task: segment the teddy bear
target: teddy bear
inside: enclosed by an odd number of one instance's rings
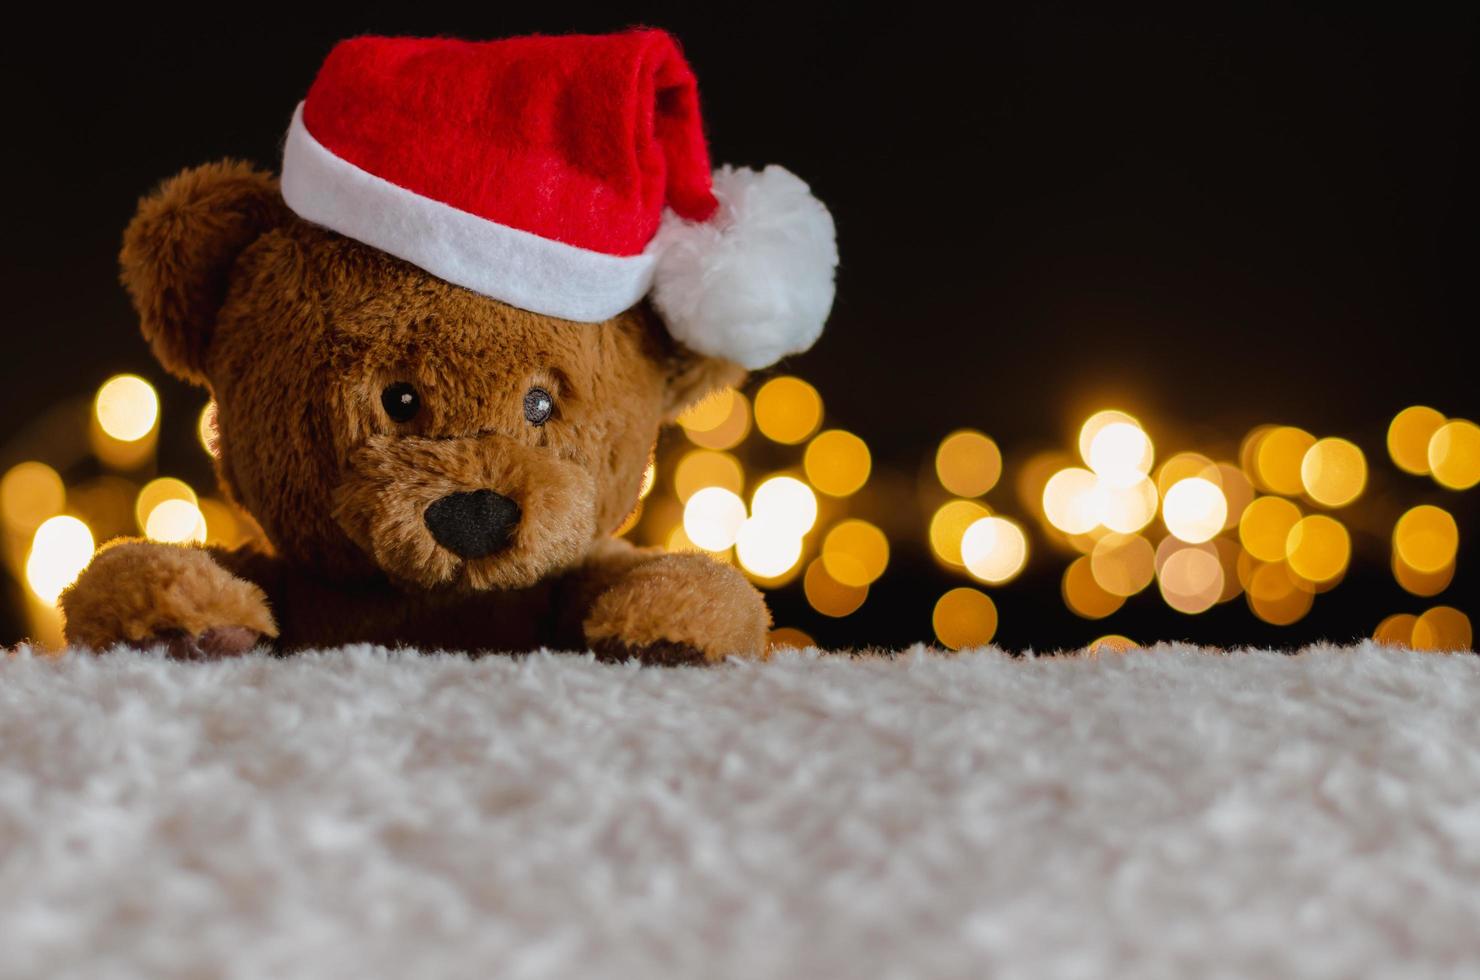
[[[763,598],[738,569],[704,554],[639,548],[613,534],[635,507],[659,429],[704,395],[814,343],[831,308],[837,257],[832,219],[805,183],[782,168],[711,170],[694,76],[674,39],[660,30],[636,30],[601,36],[543,36],[487,41],[359,36],[335,45],[291,119],[279,176],[233,160],[186,169],[143,199],[123,238],[121,274],[153,353],[168,372],[208,389],[216,405],[216,468],[223,491],[261,527],[260,539],[235,551],[123,538],[104,547],[61,598],[67,641],[82,648],[156,644],[185,659],[365,643],[474,651],[593,650],[601,657],[677,665],[764,654],[770,618]]]

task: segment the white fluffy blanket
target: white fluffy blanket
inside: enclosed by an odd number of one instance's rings
[[[1412,654],[1367,646],[1221,655],[1173,647],[1096,659],[1011,660],[995,652],[853,660],[801,655],[716,669],[640,669],[556,654],[479,660],[360,649],[206,665],[180,664],[133,652],[52,659],[0,655],[0,977],[560,977],[1418,977],[1480,974],[1480,657]]]

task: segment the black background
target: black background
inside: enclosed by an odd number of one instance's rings
[[[838,307],[820,345],[787,366],[820,387],[831,421],[864,435],[880,466],[914,474],[944,433],[965,424],[991,432],[1007,454],[1008,478],[990,501],[1013,514],[1012,467],[1038,446],[1066,446],[1086,413],[1109,403],[1138,413],[1164,451],[1190,447],[1198,428],[1234,441],[1255,422],[1280,421],[1357,440],[1373,465],[1371,534],[1359,532],[1353,574],[1296,627],[1274,631],[1237,603],[1189,620],[1144,594],[1105,624],[1082,623],[1063,610],[1056,583],[1064,561],[1040,549],[1026,576],[998,594],[1006,645],[1067,646],[1110,630],[1151,638],[1285,642],[1368,633],[1384,613],[1425,608],[1391,582],[1381,534],[1403,507],[1432,499],[1456,512],[1463,537],[1477,530],[1475,500],[1393,472],[1381,445],[1386,423],[1401,406],[1422,401],[1452,415],[1476,415],[1476,359],[1454,345],[1474,333],[1474,6],[1391,6],[1385,14],[1190,4],[1177,11],[1035,4],[963,9],[919,5],[876,18],[857,5],[513,5],[202,6],[190,17],[134,11],[115,22],[77,13],[13,31],[2,57],[8,111],[3,286],[6,299],[0,446],[9,445],[41,407],[92,391],[107,374],[131,369],[161,382],[116,281],[116,244],[140,192],[183,166],[230,155],[275,165],[289,115],[333,41],[359,32],[445,34],[477,38],[653,24],[677,33],[698,75],[716,161],[784,164],[805,177],[836,214],[843,258]],[[917,549],[903,547],[863,611],[838,623],[809,618],[796,590],[775,597],[778,618],[835,645],[928,639],[932,601],[951,582]],[[201,481],[205,465],[190,431],[201,396],[165,381],[163,463]],[[1466,543],[1447,601],[1463,607],[1476,548]],[[906,494],[872,501],[873,508],[917,508]]]

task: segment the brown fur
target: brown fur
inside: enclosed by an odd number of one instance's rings
[[[363,641],[486,650],[593,646],[670,661],[762,653],[768,618],[760,596],[735,568],[698,556],[642,552],[609,537],[634,506],[659,426],[714,387],[740,380],[740,368],[678,349],[644,305],[602,324],[573,323],[524,311],[440,281],[407,263],[301,221],[283,206],[274,179],[239,164],[221,163],[185,171],[143,202],[125,237],[122,274],[155,352],[169,371],[209,387],[217,403],[221,485],[261,524],[266,546],[228,555],[140,542],[103,551],[63,599],[69,639],[90,646],[243,626],[285,648]],[[422,517],[427,506],[448,493],[491,489],[516,501],[523,515],[509,547],[485,558],[463,559],[435,543]],[[423,403],[417,418],[397,424],[381,408],[381,390],[401,380],[415,386]],[[523,418],[523,395],[536,384],[554,396],[555,415],[540,427]],[[253,595],[254,582],[268,599],[252,608],[215,597]]]

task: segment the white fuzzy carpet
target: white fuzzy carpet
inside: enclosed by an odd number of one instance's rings
[[[208,665],[175,664],[137,653],[52,659],[0,655],[0,977],[710,977],[1406,977],[1480,975],[1480,658],[1391,652],[1367,647],[1219,656],[1171,647],[1091,660],[1011,660],[995,653],[853,661],[792,654],[766,664],[672,670],[600,665],[584,657],[540,655],[518,660],[421,657],[366,649]]]

